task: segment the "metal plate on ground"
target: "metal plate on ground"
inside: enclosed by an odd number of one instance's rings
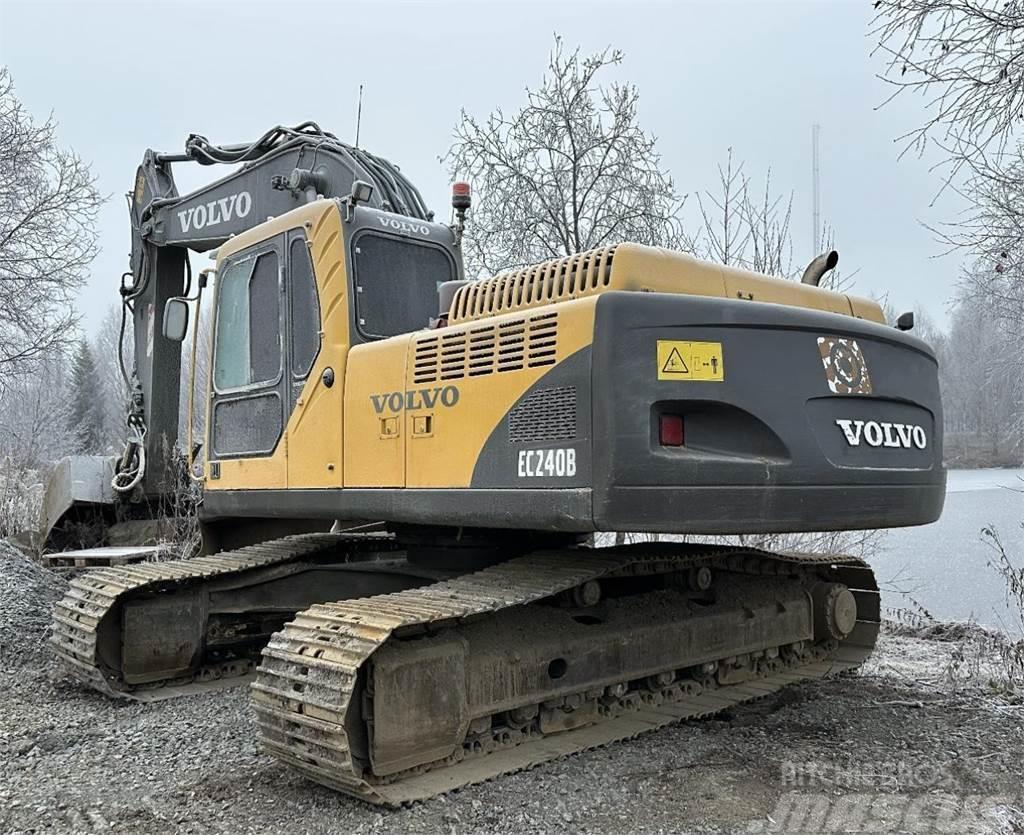
[[[48,565],[55,566],[94,567],[124,565],[152,559],[165,551],[165,546],[110,546],[59,552],[46,555],[45,559]]]

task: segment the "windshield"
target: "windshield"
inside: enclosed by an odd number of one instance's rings
[[[360,330],[365,336],[383,338],[424,328],[438,312],[438,289],[440,284],[456,277],[454,263],[444,250],[432,244],[368,232],[364,232],[357,237],[354,244],[354,277],[356,288],[356,313]]]

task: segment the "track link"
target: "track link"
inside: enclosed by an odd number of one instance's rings
[[[227,680],[251,673],[254,663],[244,659],[213,665],[203,665],[193,676],[141,687],[130,686],[104,661],[100,632],[125,601],[141,595],[170,593],[192,584],[199,584],[222,578],[242,577],[245,573],[312,559],[340,549],[355,553],[367,548],[388,548],[392,540],[380,534],[354,534],[311,533],[287,537],[210,556],[181,560],[92,569],[73,578],[65,596],[54,608],[50,642],[58,658],[75,678],[87,685],[110,696],[143,700],[169,697],[221,687]]]
[[[755,549],[658,544],[588,551],[540,551],[468,575],[416,589],[362,599],[316,605],[301,613],[270,639],[251,689],[263,749],[310,779],[365,801],[393,806],[415,801],[649,731],[681,720],[714,714],[729,706],[763,697],[795,682],[819,678],[856,667],[868,657],[877,637],[879,621],[878,589],[869,567],[854,558],[832,555],[769,554]],[[765,653],[754,678],[735,684],[718,684],[714,677],[640,689],[626,681],[599,702],[599,720],[547,734],[535,726],[468,736],[462,748],[435,762],[383,777],[374,776],[365,757],[366,682],[370,657],[394,637],[443,629],[567,592],[591,580],[694,569],[703,566],[754,574],[780,575],[812,570],[850,588],[857,602],[857,623],[844,641],[822,641],[795,654]]]

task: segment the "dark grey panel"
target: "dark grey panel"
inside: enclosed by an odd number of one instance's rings
[[[437,526],[473,527],[572,532],[592,532],[590,489],[521,489],[509,490],[465,489],[388,489],[339,488],[335,489],[247,490],[209,490],[204,494],[202,515],[205,520],[233,517],[371,520]]]
[[[413,187],[394,167],[378,158],[368,167],[369,157],[362,152],[354,156],[351,150],[309,134],[297,148],[292,141],[280,150],[268,153],[246,167],[183,197],[181,201],[159,208],[151,237],[158,243],[183,244],[200,251],[215,247],[269,217],[277,217],[308,202],[318,194],[340,200],[349,194],[354,180],[359,179],[376,185],[367,204],[360,205],[360,210],[370,212],[381,209],[407,213],[403,215],[387,215],[401,222],[416,223],[428,213],[417,194],[415,200],[407,200]],[[287,184],[295,169],[313,169],[316,187],[292,189]],[[172,180],[169,189],[163,181],[147,188],[145,205],[154,197],[176,196]],[[141,172],[150,175],[167,170],[153,165],[155,155],[148,151]],[[395,187],[397,201],[388,201],[384,181]]]
[[[934,420],[931,411],[915,404],[871,398],[850,396],[813,399],[806,403],[807,415],[821,449],[830,462],[836,467],[929,470],[934,461],[933,451],[928,445],[934,438]]]
[[[578,394],[576,385],[535,388],[508,413],[508,430],[509,442],[522,443],[576,440],[578,415],[577,406]]]
[[[768,486],[632,487],[611,487],[595,505],[595,526],[600,530],[689,533],[706,535],[760,533],[784,533],[830,530],[865,530],[882,526],[896,527],[926,524],[940,518],[945,496],[944,480],[941,484],[917,485]]]
[[[471,479],[472,487],[523,488],[540,488],[589,487],[591,482],[591,387],[590,350],[589,345],[557,364],[524,393],[497,426],[482,448]],[[564,468],[565,454],[573,455],[573,476]],[[546,456],[552,452],[551,471],[546,469],[540,455]]]
[[[276,217],[307,203],[307,195],[273,187],[274,178],[287,179],[296,167],[322,166],[324,179],[329,185],[324,192],[327,197],[343,197],[350,191],[354,175],[347,162],[331,154],[316,154],[313,148],[306,147],[267,156],[246,173],[235,172],[185,197],[179,204],[171,206],[161,211],[162,223],[156,227],[156,236],[161,243],[181,243],[200,251],[215,247],[271,216]]]
[[[716,534],[789,532],[821,529],[820,523],[839,505],[849,510],[832,529],[868,529],[882,513],[896,524],[917,524],[937,518],[942,509],[944,487],[894,486],[784,487],[637,487],[613,488],[601,507],[601,516],[591,519],[591,490],[474,489],[446,490],[403,489],[362,489],[206,491],[201,514],[205,522],[223,518],[382,520],[405,524],[587,533],[597,530],[614,530]]]
[[[181,344],[164,338],[162,331],[163,312],[168,298],[181,295],[183,291],[186,253],[182,250],[149,247],[150,281],[141,283],[141,289],[133,304],[134,330],[134,353],[148,432],[145,440],[147,464],[143,489],[147,495],[156,495],[173,489],[177,460],[166,452],[174,449],[178,439],[181,359]],[[139,278],[142,274],[140,265],[134,275]],[[138,242],[135,250],[141,253],[142,244]]]
[[[740,406],[709,399],[658,399],[653,402],[649,419],[649,447],[657,452],[676,456],[697,455],[710,462],[722,459],[743,459],[760,462],[768,460],[778,462],[789,460],[789,450],[771,427]],[[685,415],[685,449],[667,450],[660,448],[659,423],[661,414]]]
[[[593,348],[594,458],[594,512],[598,527],[671,531],[820,530],[923,524],[934,520],[941,509],[946,475],[942,467],[941,407],[934,356],[924,343],[892,328],[836,314],[737,300],[613,292],[598,301]],[[722,345],[724,381],[658,380],[657,340],[717,342]],[[833,335],[857,340],[874,386],[871,396],[832,394],[816,339]],[[920,426],[927,437],[926,448],[848,443],[839,420]],[[664,412],[683,416],[686,442],[681,448],[660,445],[657,420]]]

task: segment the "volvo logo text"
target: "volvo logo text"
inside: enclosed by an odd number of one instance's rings
[[[416,234],[425,236],[429,236],[430,232],[429,226],[419,223],[411,222],[392,217],[386,217],[382,216],[378,218],[380,223],[384,227],[408,234]]]
[[[836,419],[835,422],[843,432],[849,446],[859,446],[862,441],[867,445],[873,447],[902,448],[908,449],[912,446],[922,450],[927,447],[927,436],[925,430],[919,425],[899,423],[842,419]]]
[[[193,229],[197,230],[225,223],[235,218],[244,218],[249,214],[252,208],[252,197],[248,191],[242,191],[237,194],[202,204],[177,212],[183,235]]]
[[[369,395],[376,414],[381,414],[386,410],[391,412],[410,411],[433,408],[438,404],[445,407],[451,407],[457,405],[459,398],[459,389],[453,385],[427,389],[417,389]]]

